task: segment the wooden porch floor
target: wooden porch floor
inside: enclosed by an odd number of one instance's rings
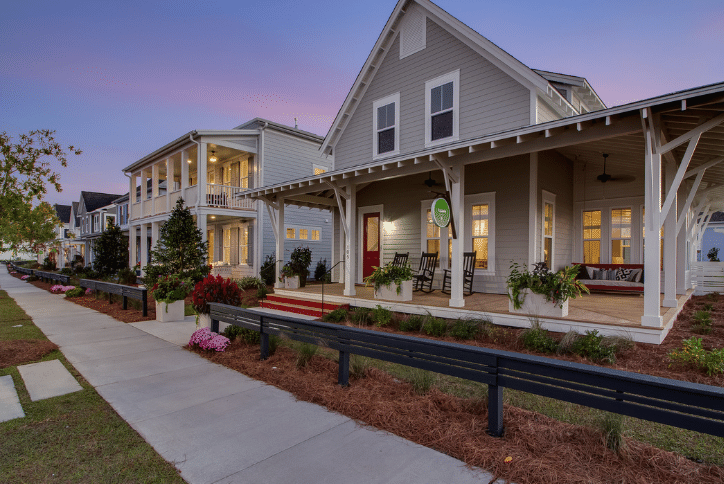
[[[601,325],[635,328],[642,328],[641,321],[644,299],[640,294],[617,294],[593,293],[569,301],[569,315],[564,318],[555,318],[547,317],[546,320],[554,320],[590,323]],[[464,310],[514,316],[522,318],[527,316],[508,312],[508,296],[499,294],[474,293],[470,296],[466,296]],[[449,308],[449,296],[437,290],[431,293],[413,292],[413,301],[393,304],[401,311],[407,305],[420,307]],[[294,296],[320,299],[322,285],[312,284],[296,290],[278,290]],[[679,296],[678,308],[661,307],[664,328],[670,327],[678,312],[691,294]],[[340,302],[344,299],[343,292],[344,284],[334,283],[324,285],[325,300]],[[357,284],[355,300],[366,300],[377,303],[385,302],[374,299],[372,287]]]

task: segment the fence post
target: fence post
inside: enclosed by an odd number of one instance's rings
[[[123,295],[122,298],[122,308],[123,310],[127,310],[127,301],[128,299],[126,295]]]
[[[503,387],[498,385],[488,384],[488,428],[487,433],[492,436],[497,437],[502,437],[504,429],[503,422]]]
[[[260,338],[260,360],[266,360],[269,356],[269,334],[264,331],[264,318],[260,316],[259,326]]]
[[[143,289],[142,292],[142,314],[144,317],[147,316],[148,311],[147,296],[147,289]]]
[[[349,385],[349,367],[350,353],[346,351],[339,350],[339,361],[338,384],[341,386],[345,387]]]
[[[211,321],[211,326],[210,328],[211,332],[219,333],[219,321],[212,318]]]

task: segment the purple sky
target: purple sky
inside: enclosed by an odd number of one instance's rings
[[[296,116],[301,128],[324,136],[395,4],[394,0],[334,1],[305,0],[261,2],[215,0],[160,2],[36,1],[4,2],[0,19],[0,129],[13,136],[37,128],[55,129],[62,144],[73,144],[84,150],[83,156],[71,158],[69,168],[61,170],[64,192],[47,194],[51,203],[67,203],[78,200],[80,190],[125,193],[128,185],[121,169],[192,129],[229,129],[257,116],[292,125]],[[586,77],[608,107],[688,88],[724,81],[724,5],[721,0],[657,1],[549,2],[438,0],[439,5],[530,67]]]

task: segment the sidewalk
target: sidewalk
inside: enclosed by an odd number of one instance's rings
[[[175,464],[189,483],[240,483],[244,482],[293,483],[490,483],[491,474],[466,468],[463,462],[385,432],[363,427],[346,417],[310,403],[297,401],[288,393],[213,363],[177,346],[186,327],[175,331],[148,323],[133,323],[175,342],[170,342],[133,326],[80,306],[21,281],[0,270],[0,288],[8,292],[83,376],[165,459]]]

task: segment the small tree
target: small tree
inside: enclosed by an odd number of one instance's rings
[[[123,269],[128,268],[129,254],[128,241],[128,237],[124,236],[119,226],[109,224],[95,243],[94,247],[95,259],[93,265],[95,271],[101,276],[108,276],[116,273]]]
[[[161,226],[159,239],[155,248],[151,253],[151,265],[146,267],[146,287],[152,287],[159,277],[174,274],[179,274],[181,278],[193,280],[195,284],[209,274],[210,270],[207,264],[208,252],[208,242],[204,242],[202,232],[196,226],[189,208],[184,206],[184,200],[179,198],[168,220]]]
[[[710,262],[719,262],[718,254],[720,249],[716,247],[713,247],[708,251],[707,256]]]

